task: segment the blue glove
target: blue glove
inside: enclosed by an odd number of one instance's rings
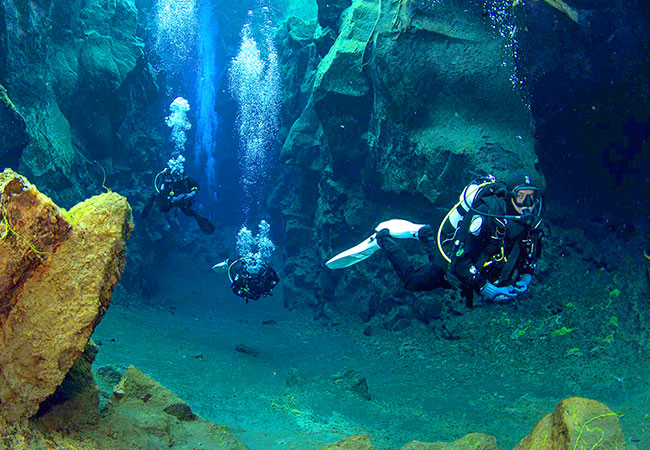
[[[525,273],[527,274],[522,275],[520,279],[520,280],[515,283],[515,290],[519,293],[523,293],[527,291],[533,278],[531,274]]]
[[[487,282],[480,292],[488,299],[494,301],[505,301],[516,298],[518,293],[514,287],[510,285],[508,286],[498,287],[491,283]]]

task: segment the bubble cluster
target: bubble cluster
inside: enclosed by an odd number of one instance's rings
[[[177,97],[170,105],[170,115],[165,120],[166,124],[172,129],[171,134],[171,139],[174,143],[175,149],[172,155],[175,155],[183,153],[185,144],[187,140],[186,131],[190,129],[191,125],[187,117],[187,113],[190,108],[188,101],[181,97]]]
[[[528,93],[526,87],[526,77],[520,69],[519,60],[519,43],[517,39],[517,34],[518,30],[512,10],[513,3],[509,0],[486,0],[483,5],[484,10],[490,19],[491,25],[504,40],[504,48],[505,54],[512,57],[504,60],[501,65],[509,70],[509,78],[514,88],[519,92],[525,105],[530,109],[530,102]]]
[[[254,201],[266,173],[268,162],[268,152],[272,147],[278,127],[281,88],[278,55],[271,35],[272,29],[269,21],[265,20],[263,24],[256,33],[251,22],[244,24],[241,35],[241,45],[229,71],[230,90],[239,105],[238,120],[238,128],[240,140],[240,163],[242,171],[242,185],[248,201],[243,210],[247,214],[250,207],[250,202]],[[253,19],[253,13],[249,11],[249,17]],[[263,47],[257,45],[260,41]]]
[[[187,61],[192,55],[195,49],[195,41],[198,27],[197,0],[158,0],[155,7],[155,49],[160,58],[170,67]]]
[[[256,273],[269,263],[271,255],[276,247],[270,238],[270,226],[266,221],[262,220],[258,226],[258,232],[256,236],[253,236],[251,230],[244,226],[238,231],[236,242],[236,248],[239,255],[246,263],[246,268],[249,273],[254,274]]]
[[[184,168],[185,158],[181,155],[179,155],[175,158],[171,158],[167,163],[167,167],[169,172],[174,179],[182,177],[184,173]]]

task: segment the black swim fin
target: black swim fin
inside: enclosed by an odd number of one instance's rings
[[[215,230],[215,226],[206,218],[202,216],[195,212],[194,211],[193,216],[195,219],[197,224],[204,234],[212,234]]]
[[[151,210],[154,204],[155,199],[155,195],[151,195],[148,201],[144,207],[141,214],[142,219],[146,219],[150,213]]]

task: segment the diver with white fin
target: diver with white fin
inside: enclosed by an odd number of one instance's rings
[[[541,254],[542,228],[542,196],[540,188],[533,182],[529,173],[520,170],[512,174],[505,183],[497,180],[493,176],[472,181],[461,193],[459,201],[444,218],[436,234],[430,225],[422,225],[396,219],[381,223],[376,228],[376,233],[358,245],[332,258],[325,264],[333,270],[351,266],[365,259],[379,250],[383,250],[406,289],[414,291],[432,290],[439,287],[448,288],[454,287],[459,288],[469,307],[473,306],[474,293],[480,292],[488,301],[509,301],[527,291],[532,280],[537,261]],[[419,267],[414,266],[403,247],[395,239],[416,238],[422,243],[430,262]],[[442,242],[443,230],[446,225],[450,229],[448,238]],[[448,264],[446,268],[441,255]]]
[[[272,296],[272,291],[278,284],[280,280],[277,273],[270,264],[271,254],[276,248],[270,237],[270,225],[262,219],[259,224],[259,230],[256,236],[253,236],[251,231],[244,225],[237,234],[236,245],[239,257],[235,259],[228,259],[216,264],[211,269],[217,273],[223,273],[227,274],[233,294],[243,298],[247,303],[251,300],[256,301],[265,296]]]

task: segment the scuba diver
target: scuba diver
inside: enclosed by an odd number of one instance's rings
[[[146,219],[149,215],[154,203],[160,211],[164,213],[168,212],[173,208],[179,208],[185,215],[193,217],[201,230],[206,234],[212,234],[215,230],[215,226],[206,218],[202,216],[192,209],[199,187],[198,183],[187,175],[184,170],[184,164],[185,159],[182,155],[178,155],[176,159],[173,158],[168,161],[167,167],[157,174],[154,180],[155,193],[151,195],[142,211],[142,218]],[[160,186],[158,188],[158,178],[161,177]]]
[[[239,258],[235,260],[228,259],[213,266],[213,270],[218,273],[227,273],[232,291],[236,295],[245,299],[247,304],[250,300],[256,301],[265,296],[272,296],[271,290],[279,283],[279,278],[276,272],[270,265],[269,261],[273,252],[276,248],[270,237],[270,225],[265,220],[261,220],[258,227],[258,233],[254,236],[246,226],[242,226],[237,235],[236,242]]]
[[[360,244],[336,256],[325,264],[332,269],[347,267],[364,259],[380,249],[384,250],[396,273],[407,290],[418,291],[432,290],[439,287],[459,287],[468,307],[473,307],[474,293],[480,293],[489,301],[508,301],[527,291],[532,280],[537,261],[541,254],[541,243],[543,232],[541,227],[542,199],[541,191],[527,172],[521,170],[512,174],[504,184],[493,177],[475,180],[463,190],[460,199],[443,220],[436,234],[430,225],[421,225],[397,219],[381,223],[376,228],[376,233]],[[403,247],[394,239],[416,238],[423,244],[430,263],[416,268],[411,262]],[[441,241],[442,232],[447,221],[454,231],[447,240]],[[439,260],[438,251],[448,263],[446,270]]]
[[[250,300],[256,301],[265,296],[272,296],[272,289],[279,283],[279,278],[276,272],[270,265],[266,264],[259,265],[253,258],[241,258],[233,261],[229,259],[215,265],[211,268],[218,273],[227,273],[231,283],[230,286],[234,294],[245,299],[247,304]]]

